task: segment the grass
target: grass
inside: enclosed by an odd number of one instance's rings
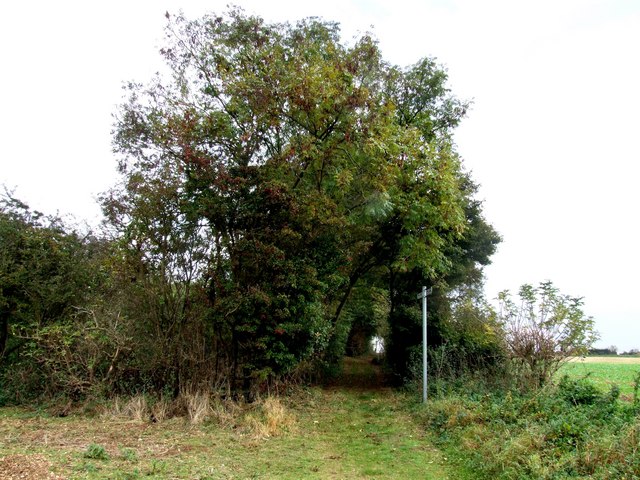
[[[640,358],[632,357],[618,357],[604,356],[602,357],[593,357],[577,358],[563,365],[559,372],[559,376],[567,375],[571,378],[579,378],[588,377],[591,382],[602,391],[608,391],[614,384],[620,388],[621,398],[625,400],[631,400],[633,396],[634,380],[640,371]]]
[[[290,479],[348,479],[389,478],[454,479],[465,478],[431,442],[431,438],[412,418],[407,407],[411,401],[401,393],[376,385],[377,376],[365,362],[353,360],[347,365],[346,381],[324,388],[304,389],[288,398],[268,399],[255,405],[234,406],[231,413],[222,414],[221,407],[213,407],[206,421],[194,425],[188,416],[153,423],[147,420],[132,420],[119,415],[87,417],[80,414],[61,418],[17,408],[0,408],[0,479],[22,474],[26,478],[119,479],[152,478],[225,479],[273,478]],[[366,380],[361,385],[355,379]]]
[[[171,417],[172,405],[165,400],[154,403],[143,398],[119,399],[102,413],[57,417],[40,410],[0,408],[0,478],[99,479],[167,478],[172,479],[362,479],[389,478],[456,479],[631,478],[640,472],[640,423],[635,405],[607,396],[613,383],[620,386],[622,400],[632,399],[634,378],[640,369],[639,360],[610,357],[589,357],[564,364],[558,378],[567,375],[570,380],[558,389],[550,388],[532,396],[486,391],[475,394],[471,391],[432,398],[426,407],[418,403],[419,395],[411,396],[383,387],[380,372],[361,359],[348,359],[343,376],[331,386],[301,389],[290,397],[268,398],[251,405],[226,404],[196,395],[182,395],[182,417]]]

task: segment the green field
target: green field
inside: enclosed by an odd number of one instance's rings
[[[586,376],[597,386],[604,391],[608,390],[614,385],[618,385],[620,389],[622,399],[629,400],[633,398],[634,380],[640,369],[640,358],[632,357],[618,357],[605,356],[601,357],[592,357],[576,358],[562,366],[559,372],[559,376],[567,374],[570,378],[581,378]]]

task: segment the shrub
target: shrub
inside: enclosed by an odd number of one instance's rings
[[[585,315],[581,308],[583,303],[581,298],[560,294],[557,288],[549,281],[540,283],[538,288],[524,284],[519,291],[520,305],[515,304],[508,291],[500,292],[499,297],[500,305],[499,314],[505,333],[505,339],[516,377],[523,388],[538,388],[548,382],[568,357],[586,353],[598,336],[594,328],[594,319]]]
[[[538,390],[526,392],[515,390],[473,391],[475,383],[468,383],[466,390],[458,386],[449,390],[446,396],[431,400],[426,407],[421,406],[417,414],[424,425],[436,434],[437,441],[455,458],[464,463],[475,472],[475,478],[500,479],[609,478],[635,478],[640,464],[640,453],[637,447],[640,436],[640,426],[634,405],[619,401],[619,389],[615,387],[608,392],[600,392],[587,378],[575,379],[563,378],[558,385],[550,384]]]
[[[559,396],[568,402],[574,405],[592,405],[600,395],[600,393],[596,386],[585,378],[571,380],[567,375],[564,375],[559,383]]]
[[[84,458],[98,460],[105,460],[103,461],[109,460],[109,456],[104,447],[100,445],[96,444],[90,444],[87,449],[83,455]]]

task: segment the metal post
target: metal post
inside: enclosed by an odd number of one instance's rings
[[[427,370],[428,363],[427,356],[427,291],[426,286],[423,286],[422,293],[423,298],[422,300],[423,340],[423,403],[426,403],[427,399],[427,385],[428,381]]]
[[[418,299],[422,299],[422,307],[423,329],[423,403],[426,403],[427,399],[428,373],[427,372],[428,368],[427,351],[427,296],[432,293],[432,288],[427,289],[425,285],[424,287],[423,285],[421,294],[418,294]]]

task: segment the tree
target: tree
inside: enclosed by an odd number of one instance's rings
[[[114,381],[122,383],[146,384],[158,389],[169,389],[178,394],[181,382],[188,383],[211,372],[210,381],[215,382],[216,374],[203,352],[203,319],[207,312],[203,305],[205,297],[200,281],[207,271],[211,245],[205,237],[206,230],[193,206],[187,203],[183,191],[182,175],[168,159],[157,159],[125,177],[123,183],[102,196],[101,201],[113,244],[113,250],[110,273],[114,292],[102,292],[112,297],[112,303],[119,304],[130,337],[135,339],[129,359],[121,365],[115,364]]]
[[[526,284],[521,287],[518,295],[521,303],[517,304],[512,300],[508,291],[500,292],[499,297],[499,317],[504,326],[507,349],[516,369],[516,373],[524,386],[536,388],[548,381],[558,369],[562,363],[572,356],[586,354],[589,348],[598,338],[593,318],[585,315],[582,309],[583,299],[562,294],[550,281],[540,283],[537,288]]]
[[[193,283],[202,293],[207,336],[203,337],[204,349],[218,369],[227,372],[230,389],[247,388],[250,383],[294,370],[303,360],[320,358],[339,336],[342,317],[358,284],[371,272],[413,273],[420,278],[444,276],[452,267],[451,254],[454,250],[464,257],[464,233],[474,231],[465,214],[470,197],[465,190],[468,182],[451,140],[451,132],[464,115],[467,105],[448,92],[445,71],[429,58],[403,70],[384,62],[376,42],[366,34],[349,47],[340,43],[338,25],[311,18],[292,24],[271,24],[233,8],[226,14],[189,21],[180,16],[169,19],[166,47],[161,50],[171,73],[147,85],[129,84],[130,98],[121,108],[115,127],[114,143],[124,180],[105,203],[114,227],[120,232],[127,250],[139,258],[142,275],[159,274],[168,287],[177,291],[185,278],[167,277],[173,268],[158,269],[151,254],[164,246],[179,257],[185,250],[172,250],[170,234],[157,235],[153,231],[170,218],[170,231],[191,232],[196,225],[202,257]],[[138,191],[149,191],[148,197],[160,205],[172,198],[169,218],[163,208],[140,208],[129,200]],[[170,172],[171,196],[163,195],[165,182],[160,172]],[[354,306],[364,295],[361,291],[354,299]],[[369,283],[379,289],[379,280]]]
[[[70,314],[74,305],[82,298],[83,292],[90,284],[79,257],[87,253],[82,251],[83,239],[74,233],[68,233],[58,217],[47,217],[38,212],[30,210],[27,205],[6,193],[0,201],[0,362],[17,350],[26,342],[24,336],[35,329],[44,327]]]
[[[422,316],[414,294],[427,284],[434,287],[428,303],[428,336],[429,348],[437,348],[446,344],[450,358],[458,357],[450,367],[452,371],[459,367],[488,365],[500,359],[498,352],[501,348],[494,335],[493,322],[484,301],[482,268],[490,263],[490,259],[501,239],[499,235],[485,219],[482,213],[482,203],[474,198],[478,188],[467,173],[461,177],[460,187],[463,197],[466,226],[463,233],[448,243],[442,250],[448,265],[428,277],[419,268],[406,272],[390,267],[389,272],[389,284],[391,305],[389,322],[390,328],[387,350],[388,360],[399,382],[410,376],[413,367],[411,363],[416,351],[421,348]],[[479,328],[470,328],[470,317],[476,317],[475,323],[484,323],[481,329],[487,335],[478,335]],[[469,315],[472,310],[478,314]]]
[[[5,396],[12,392],[24,396],[41,393],[43,389],[55,390],[63,382],[67,388],[72,382],[68,382],[70,371],[80,368],[70,355],[79,332],[72,327],[81,308],[90,296],[94,295],[101,275],[94,260],[101,248],[100,242],[88,234],[82,235],[66,226],[58,216],[46,216],[33,210],[7,192],[0,200],[0,378]],[[58,382],[60,376],[65,376],[65,381]]]

